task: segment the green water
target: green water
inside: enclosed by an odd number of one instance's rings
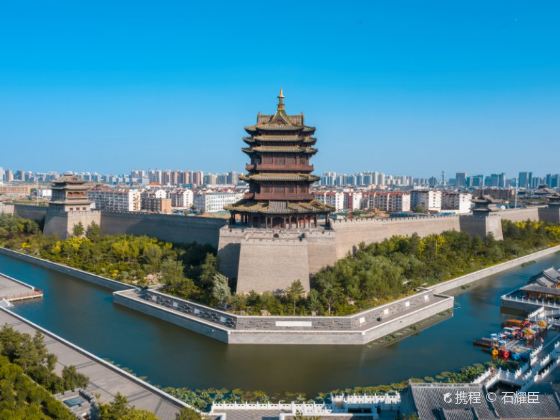
[[[529,277],[550,266],[560,266],[560,255],[554,255],[529,266],[519,268],[488,278],[473,285],[457,297],[453,317],[388,346],[229,346],[128,309],[113,304],[110,291],[62,274],[0,254],[0,271],[34,285],[44,291],[44,299],[15,305],[15,312],[94,353],[133,370],[136,374],[147,377],[150,382],[164,386],[182,386],[196,388],[216,387],[258,389],[270,392],[291,391],[306,392],[312,395],[320,391],[363,385],[374,385],[398,381],[411,377],[423,377],[477,362],[486,362],[490,356],[472,346],[472,340],[499,330],[504,316],[500,314],[499,301],[501,295],[525,283]]]

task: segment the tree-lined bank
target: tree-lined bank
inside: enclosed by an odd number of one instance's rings
[[[296,314],[345,315],[385,303],[412,294],[421,286],[429,286],[549,247],[560,243],[560,226],[531,221],[519,222],[503,221],[504,240],[496,241],[492,237],[481,239],[462,232],[450,231],[421,238],[417,234],[409,237],[396,236],[379,243],[359,246],[355,253],[320,271],[311,278],[311,291],[306,295],[300,282],[296,281],[285,290],[273,293],[234,295],[226,278],[218,273],[215,249],[197,244],[175,245],[144,236],[116,235],[101,235],[98,226],[93,225],[86,230],[76,227],[75,236],[62,240],[43,235],[34,222],[11,216],[0,216],[0,245],[107,277],[139,286],[161,286],[163,292],[234,312],[255,315],[291,315]]]

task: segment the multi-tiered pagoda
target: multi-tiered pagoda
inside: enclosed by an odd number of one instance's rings
[[[328,225],[328,215],[333,209],[329,206],[315,200],[310,192],[310,185],[320,178],[312,174],[313,168],[309,159],[318,151],[314,146],[317,139],[313,136],[316,128],[304,125],[304,114],[288,115],[285,110],[283,93],[280,89],[276,114],[270,115],[258,114],[256,125],[244,127],[248,135],[242,139],[248,146],[241,150],[250,157],[250,162],[246,166],[248,173],[240,178],[249,183],[249,190],[241,201],[227,207],[231,214],[231,224],[240,223],[253,227],[264,228],[294,228],[317,227],[319,219],[324,218]]]

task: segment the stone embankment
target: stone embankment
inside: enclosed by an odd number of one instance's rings
[[[126,284],[10,250],[0,249],[0,253],[4,253],[29,262],[37,264],[116,290],[113,295],[114,302],[229,344],[298,344],[361,345],[373,341],[420,322],[453,308],[454,298],[441,293],[464,286],[490,276],[560,251],[560,246],[556,246],[441,283],[408,297],[352,315],[344,316],[247,316],[234,314],[168,295],[155,290],[141,290]]]
[[[83,349],[5,308],[0,308],[0,325],[8,325],[20,332],[34,335],[37,331],[45,336],[45,343],[48,351],[57,356],[57,371],[61,371],[63,367],[71,365],[75,366],[78,372],[88,376],[89,384],[87,388],[92,394],[99,395],[99,402],[106,403],[112,401],[117,393],[124,395],[130,404],[138,408],[153,412],[159,419],[170,420],[175,419],[180,410],[188,405],[157,388]]]

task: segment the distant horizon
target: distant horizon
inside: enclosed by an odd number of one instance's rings
[[[520,1],[471,2],[467,4],[436,1],[371,2],[357,0],[351,6],[332,1],[284,2],[280,8],[275,3],[200,3],[172,1],[156,7],[147,2],[101,2],[91,5],[69,2],[27,5],[14,2],[4,5],[0,19],[0,36],[6,40],[0,60],[0,160],[18,168],[75,168],[79,171],[91,168],[107,174],[122,171],[124,167],[202,168],[213,173],[232,167],[243,168],[247,157],[241,152],[243,127],[254,123],[258,112],[274,113],[278,91],[283,87],[289,115],[304,112],[306,124],[317,127],[319,153],[311,159],[318,172],[331,171],[352,173],[369,167],[388,174],[416,174],[420,177],[456,172],[455,168],[470,167],[470,174],[517,173],[519,168],[536,168],[543,174],[560,172],[560,55],[555,52],[560,44],[559,3],[549,2],[539,7]]]

